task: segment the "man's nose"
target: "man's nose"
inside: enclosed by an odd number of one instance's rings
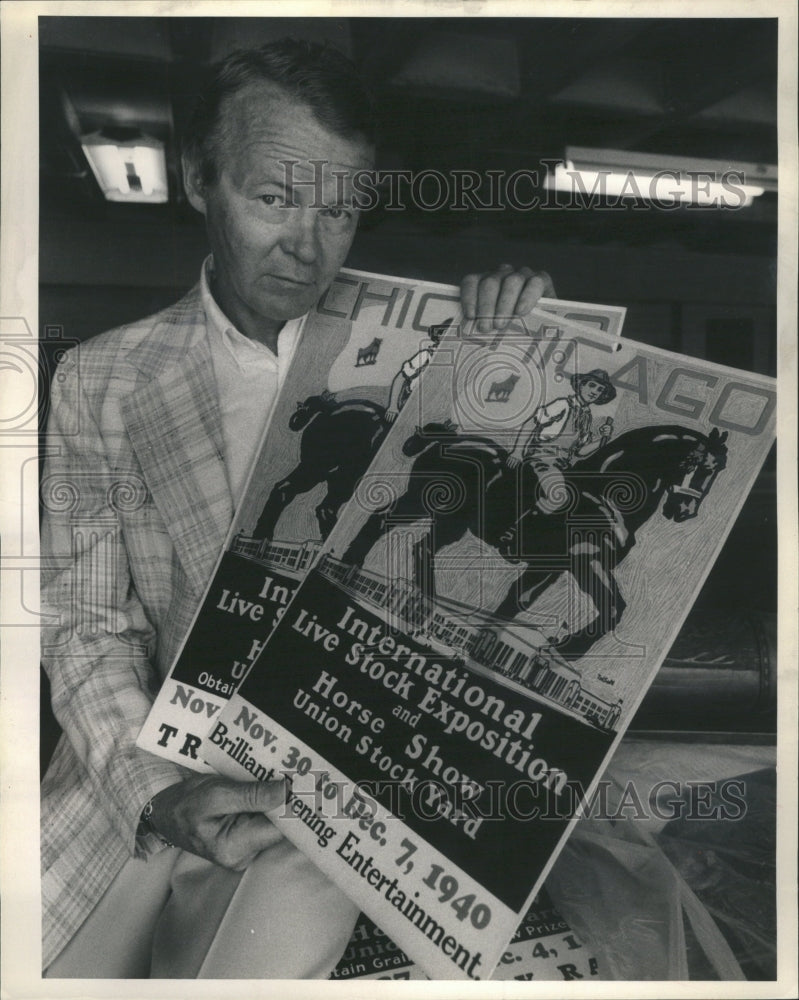
[[[316,228],[316,213],[305,208],[298,207],[287,210],[287,218],[281,237],[281,246],[284,251],[296,257],[304,264],[311,264],[316,259],[317,253]]]

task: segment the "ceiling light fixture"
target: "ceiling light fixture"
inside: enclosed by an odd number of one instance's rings
[[[777,191],[777,167],[769,165],[689,158],[637,152],[567,147],[564,161],[548,172],[544,185],[551,190],[570,193],[579,198],[635,199],[671,206],[690,204],[707,207],[743,208],[751,205],[753,200],[767,191]]]
[[[164,204],[168,201],[168,188],[164,144],[159,140],[149,136],[134,128],[106,127],[99,131],[82,137],[81,144],[94,175],[106,199],[115,202]]]

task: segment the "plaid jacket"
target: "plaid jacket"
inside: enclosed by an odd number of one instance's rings
[[[43,962],[46,967],[75,933],[129,856],[160,849],[135,839],[140,811],[150,796],[184,776],[181,768],[135,748],[135,739],[200,600],[232,519],[232,503],[222,457],[221,420],[199,286],[173,307],[140,322],[111,331],[66,354],[53,380],[45,469],[42,485],[42,612],[46,616],[42,636],[43,661],[51,682],[54,711],[64,732],[42,785],[42,872]]]

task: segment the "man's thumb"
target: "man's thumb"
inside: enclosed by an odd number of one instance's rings
[[[285,802],[287,793],[287,781],[282,778],[278,780],[264,782],[256,781],[230,781],[225,791],[224,800],[222,811],[233,813],[263,813],[271,811],[277,808]]]

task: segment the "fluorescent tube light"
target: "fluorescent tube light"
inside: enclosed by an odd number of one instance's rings
[[[164,203],[168,202],[168,190],[165,155],[163,143],[136,130],[108,129],[82,137],[81,143],[93,173],[106,199],[113,202]]]
[[[734,208],[746,207],[767,190],[777,190],[777,168],[773,166],[714,160],[705,160],[614,150],[600,150],[568,147],[564,161],[548,172],[545,185],[548,189],[573,194],[576,198],[638,199],[666,206],[685,204]]]

